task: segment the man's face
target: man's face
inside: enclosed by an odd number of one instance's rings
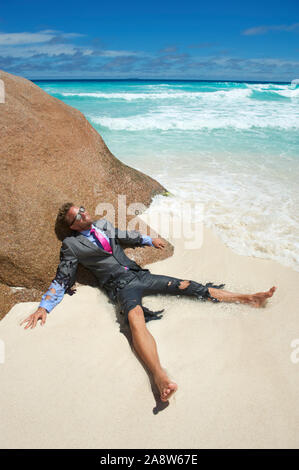
[[[76,206],[72,206],[66,215],[66,218],[67,222],[72,230],[80,231],[89,229],[91,226],[92,220],[88,212],[85,209],[85,212],[79,212],[80,208]],[[76,218],[77,214],[80,214],[81,217],[79,221]]]

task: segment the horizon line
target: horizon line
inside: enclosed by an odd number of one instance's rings
[[[27,78],[28,80],[33,81],[166,81],[171,82],[169,81],[182,82],[190,81],[197,82],[226,82],[245,83],[243,82],[250,83],[276,83],[287,84],[293,82],[291,81],[265,80],[248,80],[242,79],[244,80],[224,79],[192,79],[184,78],[186,79],[179,78],[181,79],[157,78]]]

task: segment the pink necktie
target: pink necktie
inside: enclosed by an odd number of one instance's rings
[[[96,230],[95,229],[91,229],[90,232],[91,234],[95,234],[94,235],[101,244],[102,245],[104,250],[105,250],[111,254],[112,254],[112,249],[110,244],[106,239],[100,232],[96,232]]]

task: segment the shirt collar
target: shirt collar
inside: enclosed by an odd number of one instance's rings
[[[81,231],[80,232],[80,233],[86,236],[89,236],[90,234],[90,230],[83,230]],[[93,224],[92,223],[92,228],[95,229],[96,229],[95,225]]]

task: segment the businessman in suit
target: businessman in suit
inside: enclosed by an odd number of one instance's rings
[[[56,223],[71,229],[71,235],[63,239],[60,254],[60,262],[55,276],[48,290],[43,296],[38,309],[21,323],[26,323],[25,329],[34,328],[40,319],[43,326],[48,314],[62,299],[65,293],[73,294],[72,287],[75,281],[77,268],[79,262],[94,274],[99,284],[106,292],[110,299],[118,305],[130,327],[134,349],[143,362],[152,374],[162,401],[167,401],[177,391],[177,384],[169,379],[166,372],[160,364],[156,343],[146,326],[147,321],[161,318],[161,311],[153,312],[142,305],[142,297],[146,295],[158,294],[183,295],[192,296],[202,300],[209,300],[215,302],[237,302],[249,304],[255,307],[262,307],[268,298],[272,296],[276,288],[272,287],[269,291],[253,294],[238,294],[223,290],[224,284],[218,286],[211,283],[204,285],[192,280],[186,280],[168,276],[151,274],[149,270],[142,268],[125,254],[123,247],[148,245],[164,250],[165,243],[162,239],[143,236],[138,231],[122,231],[116,228],[108,221],[104,219],[93,221],[84,207],[78,207],[71,203],[65,203],[59,210]]]

